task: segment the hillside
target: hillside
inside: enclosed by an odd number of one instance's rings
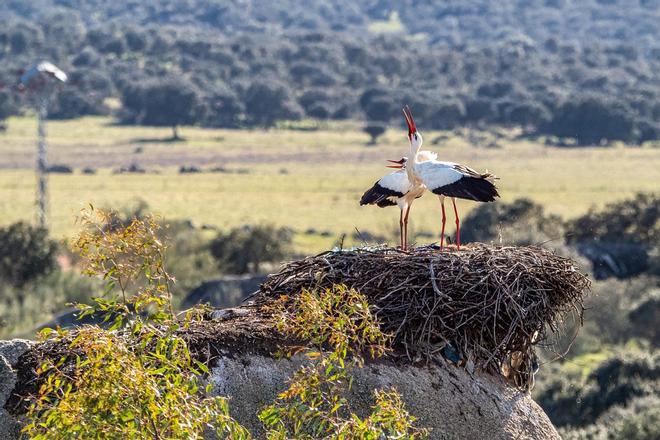
[[[398,123],[401,103],[410,103],[420,123],[433,128],[452,128],[464,125],[522,125],[526,133],[575,138],[581,144],[598,144],[616,139],[639,143],[660,138],[660,61],[658,44],[660,9],[655,2],[618,1],[560,2],[443,2],[441,7],[425,2],[305,3],[304,9],[293,2],[260,2],[222,3],[190,1],[121,2],[43,1],[28,4],[14,1],[0,7],[0,17],[7,24],[0,33],[0,81],[6,88],[0,92],[0,116],[17,113],[24,104],[24,97],[7,92],[16,79],[16,72],[42,57],[49,58],[70,74],[72,80],[54,103],[50,114],[57,119],[112,112],[121,123],[170,126],[171,102],[188,102],[175,117],[183,123],[225,127],[271,126],[279,120],[306,118],[329,119],[359,118],[378,124]]]
[[[367,0],[356,2],[345,0],[331,1],[313,0],[302,3],[291,0],[272,2],[260,0],[233,1],[171,0],[130,1],[111,3],[101,0],[36,0],[27,3],[19,0],[7,0],[0,18],[23,18],[37,22],[55,13],[74,14],[88,26],[133,24],[141,26],[162,25],[202,29],[223,34],[242,32],[271,34],[299,31],[344,32],[363,35],[380,30],[426,36],[430,42],[457,45],[473,42],[483,43],[512,37],[527,38],[540,43],[559,34],[563,40],[579,43],[625,42],[641,49],[646,53],[657,46],[657,28],[660,17],[657,3],[651,0],[586,0],[577,2],[560,0],[505,0],[494,2],[483,0],[446,1],[440,2],[425,0]]]

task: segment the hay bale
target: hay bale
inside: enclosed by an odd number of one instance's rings
[[[419,247],[406,252],[384,247],[331,251],[286,264],[278,273],[269,276],[263,284],[256,302],[266,303],[283,295],[295,295],[303,289],[330,287],[334,284],[342,284],[358,290],[367,297],[384,330],[393,333],[396,352],[412,360],[431,359],[448,347],[459,352],[460,363],[513,377],[520,387],[530,387],[537,364],[533,346],[546,339],[548,332],[556,332],[565,313],[576,313],[581,319],[583,311],[582,297],[591,284],[572,261],[537,247],[497,247],[477,244],[464,247],[459,251],[440,251],[434,246]]]

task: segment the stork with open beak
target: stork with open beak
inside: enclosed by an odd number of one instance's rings
[[[451,162],[438,161],[434,153],[420,151],[423,141],[422,137],[417,128],[409,107],[405,105],[403,112],[408,128],[408,135],[410,147],[411,160],[407,163],[407,168],[412,176],[411,180],[420,182],[429,190],[439,196],[442,212],[441,250],[444,245],[444,236],[446,217],[444,202],[445,197],[451,197],[455,216],[456,228],[456,241],[457,249],[460,249],[460,222],[455,200],[457,198],[485,202],[493,202],[499,195],[494,182],[498,177],[488,172],[480,173],[466,166]],[[433,157],[429,159],[429,153]]]
[[[363,195],[360,201],[360,205],[376,205],[382,208],[397,205],[400,210],[400,218],[399,222],[400,230],[400,246],[402,250],[407,250],[408,238],[407,232],[408,226],[408,219],[412,203],[415,199],[421,197],[426,188],[421,184],[416,184],[410,177],[410,172],[407,167],[408,159],[404,157],[399,160],[387,160],[393,164],[386,167],[390,168],[394,168],[399,170],[383,177],[379,180],[368,190]]]

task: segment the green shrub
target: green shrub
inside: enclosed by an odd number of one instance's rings
[[[57,270],[47,275],[25,284],[19,288],[0,282],[0,337],[4,338],[31,335],[35,327],[52,318],[54,314],[66,309],[67,304],[73,302],[81,302],[89,300],[94,293],[103,291],[102,286],[99,280],[82,277],[78,272]]]
[[[509,204],[505,203],[483,204],[469,213],[461,223],[461,239],[466,242],[490,242],[519,245],[538,244],[551,240],[556,240],[563,237],[563,222],[558,216],[545,214],[543,206],[525,198],[520,198]]]
[[[111,230],[102,227],[108,222],[108,213],[100,212],[83,212],[82,223],[86,228],[75,241],[75,249],[81,254],[85,274],[106,280],[108,297],[96,299],[94,305],[79,305],[83,316],[102,312],[112,323],[110,331],[94,326],[86,326],[72,333],[47,329],[41,334],[68,344],[71,356],[44,362],[38,372],[43,382],[28,412],[24,433],[31,438],[44,439],[83,438],[88,439],[121,438],[198,439],[212,426],[221,438],[248,439],[249,433],[229,417],[226,398],[207,396],[201,389],[200,375],[209,371],[205,365],[193,359],[185,340],[176,332],[194,318],[194,314],[187,315],[185,320],[179,321],[172,312],[170,286],[173,280],[164,267],[165,247],[158,238],[159,226],[153,218],[135,219],[125,227]],[[134,292],[129,290],[139,277],[147,281]]]
[[[53,271],[57,266],[56,258],[57,250],[56,242],[48,238],[48,231],[43,228],[31,226],[23,222],[19,222],[0,229],[0,278],[17,287],[21,287],[28,282]]]
[[[584,427],[597,422],[599,418],[615,407],[625,407],[637,399],[653,396],[660,382],[660,355],[644,355],[630,351],[626,351],[599,364],[587,377],[585,381],[576,381],[561,377],[557,377],[545,385],[543,391],[538,395],[537,400],[556,426],[567,426]]]
[[[567,242],[576,243],[593,240],[615,243],[638,243],[650,246],[657,245],[660,241],[660,196],[648,193],[638,193],[631,199],[610,203],[600,210],[591,208],[587,214],[567,223]]]
[[[370,311],[366,298],[355,290],[340,285],[329,289],[318,291],[305,290],[289,304],[289,298],[283,298],[275,309],[278,330],[308,343],[311,347],[305,354],[313,363],[298,370],[292,379],[289,388],[280,394],[276,402],[264,409],[258,416],[268,430],[267,436],[269,440],[302,439],[325,439],[330,440],[404,438],[412,440],[426,438],[428,431],[414,427],[415,418],[407,412],[399,394],[394,390],[375,390],[373,411],[369,416],[363,419],[351,413],[345,394],[350,388],[352,383],[351,370],[363,366],[363,353],[368,353],[373,357],[382,356],[388,349],[390,337],[381,331],[377,321]]]
[[[247,273],[258,273],[263,262],[277,262],[287,257],[291,253],[292,233],[288,228],[278,228],[272,225],[260,225],[258,226],[247,226],[234,228],[227,233],[220,233],[210,244],[210,252],[216,259],[221,269],[226,272],[242,274]]]

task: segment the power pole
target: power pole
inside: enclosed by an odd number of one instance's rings
[[[38,182],[37,191],[37,214],[39,226],[46,228],[47,224],[48,211],[47,200],[47,155],[46,132],[46,121],[49,101],[47,97],[43,97],[39,100],[38,117],[38,140],[37,165],[36,169]]]
[[[36,170],[37,178],[37,218],[40,227],[47,228],[48,208],[47,180],[48,176],[47,165],[46,121],[48,114],[48,105],[51,97],[56,90],[56,86],[67,81],[67,75],[53,64],[47,61],[41,61],[26,70],[20,78],[20,89],[28,91],[37,112],[38,128],[38,136]]]

